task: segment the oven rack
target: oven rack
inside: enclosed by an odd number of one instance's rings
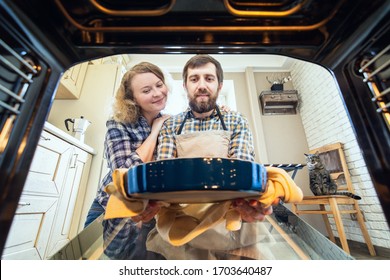
[[[371,92],[371,100],[375,106],[377,114],[381,114],[386,124],[389,131],[390,131],[390,62],[390,45],[388,45],[380,50],[376,51],[369,57],[367,56],[362,59],[361,64],[359,71],[363,77],[363,82],[366,83]]]
[[[8,143],[12,130],[17,119],[21,112],[21,108],[26,101],[26,95],[28,92],[30,86],[33,82],[33,78],[39,73],[40,69],[39,65],[35,64],[32,58],[28,55],[29,50],[10,37],[0,38],[0,122],[0,154],[4,151]]]

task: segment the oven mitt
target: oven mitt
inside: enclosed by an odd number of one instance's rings
[[[103,190],[110,195],[108,201],[106,208],[104,219],[122,218],[126,218],[136,216],[143,212],[148,204],[148,200],[132,199],[128,198],[125,192],[126,180],[126,174],[129,169],[123,168],[119,169],[115,169],[112,174],[113,182],[107,185]]]

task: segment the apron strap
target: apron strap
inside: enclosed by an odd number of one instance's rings
[[[223,119],[223,117],[220,111],[218,106],[216,106],[216,110],[221,122],[221,124],[224,130],[227,131],[227,129],[225,123]]]
[[[184,119],[181,124],[177,133],[177,135],[180,135],[184,127],[186,121],[189,116],[189,115],[191,111],[188,111],[185,116]],[[216,106],[216,110],[221,122],[221,124],[223,128],[223,130],[227,131],[227,129],[221,113],[218,106]]]
[[[188,111],[185,116],[184,119],[181,124],[179,129],[177,133],[177,135],[180,135],[185,124],[186,120],[188,117],[191,111]]]

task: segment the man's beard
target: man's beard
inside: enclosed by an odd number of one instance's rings
[[[192,111],[196,112],[197,113],[205,113],[215,109],[216,107],[216,103],[217,97],[215,96],[210,95],[207,97],[209,97],[208,101],[204,101],[198,102],[196,101],[196,97],[192,98],[189,97],[189,105]]]

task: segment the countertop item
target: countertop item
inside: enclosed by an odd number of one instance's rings
[[[93,155],[96,155],[96,151],[91,147],[77,139],[73,137],[64,131],[53,125],[48,122],[45,122],[44,129],[45,130],[64,140],[77,147]]]

